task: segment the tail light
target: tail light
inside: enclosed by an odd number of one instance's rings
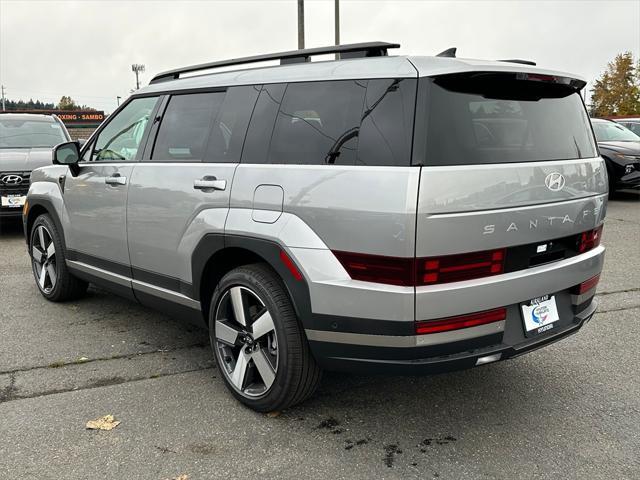
[[[578,237],[578,253],[584,253],[598,246],[600,242],[603,227],[602,225],[597,228],[583,233]]]
[[[333,252],[352,279],[387,284],[405,286],[417,286],[438,284],[479,278],[504,273],[505,249],[495,250],[437,257],[419,258],[419,259],[362,254],[338,251]]]
[[[437,333],[473,327],[491,323],[501,321],[506,319],[506,308],[499,308],[491,310],[436,320],[422,321],[416,322],[415,329],[417,335]]]
[[[571,291],[572,294],[577,295],[581,295],[591,290],[598,284],[600,275],[599,274],[595,276],[574,287]]]
[[[357,280],[403,286],[414,286],[414,259],[354,253],[338,251],[332,251],[348,273],[352,279]]]
[[[417,260],[417,285],[428,285],[474,279],[503,273],[504,269],[505,251],[503,248],[498,250],[476,252],[465,254],[425,258]]]

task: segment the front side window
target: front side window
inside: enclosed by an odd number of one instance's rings
[[[98,135],[91,157],[92,161],[130,161],[135,160],[146,128],[151,114],[156,103],[158,97],[146,97],[134,99],[128,103],[104,128]]]
[[[184,94],[172,96],[164,112],[151,157],[155,161],[182,161],[187,162],[202,161],[205,157],[206,146],[210,136],[221,137],[222,133],[219,128],[212,129],[213,120],[217,117],[225,97],[225,91],[193,94]]]
[[[269,152],[269,163],[300,164],[341,164],[352,165],[356,163],[359,130],[367,85],[367,81],[336,81],[292,83],[288,85],[278,114]]]
[[[418,106],[418,115],[423,115],[426,121],[416,122],[415,142],[426,142],[424,157],[416,160],[427,165],[457,165],[503,163],[591,158],[597,155],[584,105],[578,93],[566,86],[551,83],[522,80],[506,75],[476,74],[472,75],[447,75],[433,79],[425,78],[420,80],[426,104]]]
[[[0,149],[15,148],[49,148],[68,140],[60,124],[56,122],[4,117],[0,117]]]

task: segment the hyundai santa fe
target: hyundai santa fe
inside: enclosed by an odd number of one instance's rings
[[[313,393],[324,370],[396,374],[433,373],[488,364],[540,348],[578,331],[595,313],[594,295],[605,256],[600,240],[606,210],[607,177],[580,94],[586,82],[571,74],[540,69],[526,60],[487,61],[456,58],[452,50],[431,57],[387,55],[397,44],[376,42],[271,54],[181,68],[157,75],[148,86],[136,91],[93,135],[81,149],[72,141],[56,146],[52,165],[34,172],[22,218],[37,287],[52,302],[82,296],[90,282],[148,306],[208,326],[212,349],[226,386],[237,399],[257,411],[279,410],[303,401]],[[312,55],[338,53],[339,60],[310,62]],[[246,69],[244,64],[278,59],[282,64]],[[238,70],[215,70],[236,65]]]

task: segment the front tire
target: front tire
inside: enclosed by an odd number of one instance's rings
[[[216,288],[212,299],[209,317],[210,340],[218,366],[226,386],[239,401],[256,411],[265,412],[282,410],[303,401],[313,394],[320,381],[321,371],[312,356],[302,328],[295,314],[291,301],[279,276],[267,264],[253,264],[234,269],[224,276]]]
[[[31,231],[29,245],[29,252],[31,257],[32,267],[37,286],[44,297],[53,302],[60,302],[78,298],[86,292],[88,284],[72,275],[66,266],[65,255],[60,235],[56,228],[54,223],[48,214],[42,214],[36,218]]]

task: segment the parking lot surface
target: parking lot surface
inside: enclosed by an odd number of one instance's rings
[[[327,373],[317,394],[303,405],[278,414],[257,414],[241,406],[228,394],[212,359],[206,332],[95,288],[81,301],[53,305],[42,298],[35,286],[19,222],[1,220],[0,237],[0,478],[15,479],[164,479],[187,475],[190,480],[216,478],[396,478],[485,479],[543,478],[640,479],[640,195],[623,193],[610,202],[603,240],[607,249],[605,270],[598,289],[599,311],[590,323],[577,334],[551,346],[516,359],[466,371],[427,377],[366,377]],[[111,413],[122,423],[112,431],[85,430],[86,421]]]

